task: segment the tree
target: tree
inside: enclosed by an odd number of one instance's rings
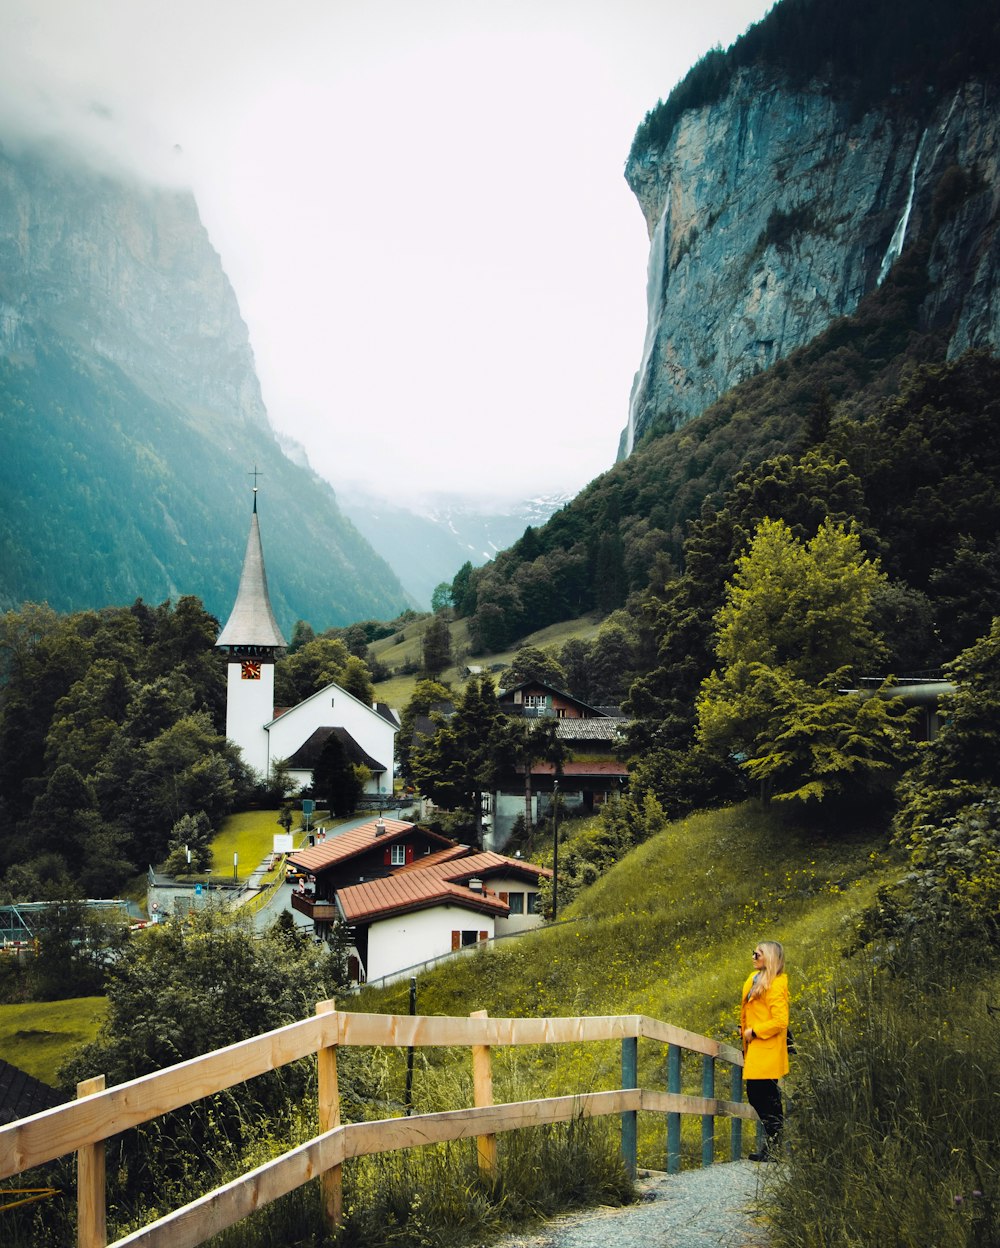
[[[433,613],[437,614],[451,607],[452,605],[452,586],[447,582],[441,582],[435,588],[432,593],[431,600],[431,609]]]
[[[411,754],[411,768],[417,788],[441,807],[469,812],[476,842],[481,844],[482,798],[495,787],[497,774],[511,764],[512,746],[508,718],[499,706],[492,678],[485,675],[470,680],[450,715],[434,713],[435,734],[414,747]]]
[[[318,800],[327,802],[332,813],[339,817],[352,814],[362,791],[362,786],[354,766],[348,757],[345,748],[336,733],[331,733],[323,748],[313,773],[313,791]]]
[[[291,939],[275,927],[256,940],[252,920],[215,907],[186,917],[151,926],[131,938],[109,970],[107,989],[108,1013],[98,1039],[79,1050],[60,1074],[62,1086],[71,1092],[77,1081],[102,1071],[111,1086],[311,1016],[317,1001],[335,996],[339,986],[338,963],[323,945]],[[117,1138],[114,1147],[120,1154],[108,1164],[109,1198],[116,1201],[148,1190],[148,1166],[154,1157],[157,1173],[183,1181],[191,1164],[191,1149],[203,1159],[275,1126],[303,1098],[309,1076],[305,1063],[295,1063],[256,1078],[218,1097],[178,1110],[156,1124]]]
[[[809,802],[888,782],[909,750],[908,717],[898,700],[843,691],[883,653],[883,643],[870,624],[875,591],[885,578],[877,566],[864,557],[856,533],[825,521],[810,542],[798,541],[783,521],[762,521],[746,554],[740,558],[717,621],[716,654],[722,666],[703,681],[696,705],[699,744],[734,756],[745,773],[760,786],[762,796]]]
[[[522,645],[516,651],[509,666],[500,675],[500,686],[505,690],[526,682],[535,680],[561,689],[565,687],[567,679],[565,670],[559,661],[550,653],[536,646]]]
[[[452,660],[451,635],[447,620],[436,614],[428,623],[424,632],[422,642],[423,668],[431,679],[436,679]]]
[[[411,752],[415,744],[416,727],[418,720],[428,717],[433,709],[451,705],[452,694],[448,686],[433,680],[418,680],[409,701],[400,713],[400,729],[396,736],[396,757],[400,774],[407,778],[411,777]]]
[[[346,661],[340,678],[338,682],[344,690],[369,706],[373,705],[375,698],[375,692],[368,667],[364,660],[352,654]]]

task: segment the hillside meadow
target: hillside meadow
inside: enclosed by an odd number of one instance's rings
[[[600,616],[586,616],[581,618],[553,624],[526,636],[505,650],[489,654],[470,654],[468,628],[466,619],[448,621],[454,662],[442,672],[440,679],[458,692],[464,685],[468,666],[480,666],[486,669],[509,667],[517,650],[523,646],[531,646],[558,651],[570,638],[591,642],[598,633],[602,620]],[[423,636],[433,616],[428,613],[411,620],[395,635],[372,642],[370,654],[393,675],[375,684],[376,698],[400,711],[410,699],[420,675],[418,669],[422,666]],[[413,669],[405,675],[404,669]]]

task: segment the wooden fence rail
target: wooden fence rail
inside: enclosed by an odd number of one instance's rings
[[[315,1016],[115,1087],[105,1088],[102,1075],[78,1084],[78,1099],[0,1128],[0,1180],[73,1153],[77,1153],[78,1248],[107,1248],[105,1201],[105,1143],[116,1134],[287,1063],[316,1053],[318,1064],[319,1134],[313,1139],[114,1243],[111,1248],[194,1248],[257,1209],[313,1179],[320,1179],[325,1218],[332,1228],[342,1221],[341,1184],[343,1162],[352,1158],[454,1140],[476,1138],[480,1170],[493,1176],[497,1166],[495,1135],[505,1131],[609,1114],[621,1114],[623,1156],[632,1175],[637,1165],[636,1113],[649,1110],[667,1115],[667,1170],[680,1169],[680,1115],[702,1116],[702,1164],[713,1162],[715,1117],[731,1117],[731,1157],[741,1156],[743,1120],[757,1117],[741,1099],[742,1053],[723,1043],[642,1015],[559,1018],[494,1019],[480,1011],[468,1018],[344,1013],[330,1001],[319,1003]],[[340,1124],[336,1054],[340,1046],[401,1047],[460,1046],[472,1049],[474,1107],[371,1122]],[[491,1049],[496,1046],[561,1044],[618,1040],[623,1048],[621,1089],[493,1105]],[[640,1037],[668,1046],[668,1087],[665,1092],[637,1087],[637,1050]],[[680,1055],[686,1050],[702,1056],[702,1096],[682,1095]],[[731,1065],[731,1099],[715,1097],[715,1064],[719,1059]]]

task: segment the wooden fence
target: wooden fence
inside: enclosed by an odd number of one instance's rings
[[[78,1248],[107,1248],[105,1204],[105,1142],[113,1136],[180,1107],[313,1053],[318,1058],[318,1136],[116,1242],[112,1248],[194,1248],[260,1207],[319,1177],[325,1218],[332,1228],[341,1224],[341,1166],[350,1158],[475,1137],[480,1168],[488,1177],[496,1171],[496,1135],[507,1130],[620,1113],[623,1157],[633,1176],[637,1165],[637,1113],[641,1110],[666,1114],[666,1169],[679,1170],[681,1114],[702,1116],[702,1164],[714,1161],[714,1123],[717,1116],[731,1117],[731,1158],[742,1156],[742,1120],[757,1117],[741,1099],[741,1052],[722,1043],[642,1015],[494,1020],[480,1011],[467,1018],[339,1012],[331,1000],[317,1005],[315,1016],[109,1089],[102,1075],[78,1084],[78,1099],[0,1128],[0,1180],[73,1153],[77,1154]],[[336,1053],[340,1046],[468,1046],[472,1053],[474,1105],[467,1108],[371,1122],[340,1124]],[[491,1049],[496,1046],[562,1044],[612,1040],[621,1041],[621,1089],[495,1105],[492,1092]],[[638,1041],[642,1037],[668,1046],[666,1092],[637,1087]],[[681,1095],[681,1053],[686,1050],[702,1055],[702,1096]],[[715,1096],[715,1065],[720,1060],[730,1064],[730,1100]]]

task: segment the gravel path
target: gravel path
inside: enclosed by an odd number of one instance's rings
[[[622,1207],[604,1207],[560,1216],[547,1222],[535,1234],[504,1237],[491,1248],[608,1248],[612,1244],[617,1248],[767,1248],[768,1240],[763,1222],[754,1215],[769,1168],[743,1161],[684,1171],[676,1176],[654,1171],[642,1171],[637,1184],[641,1198],[638,1204]]]

